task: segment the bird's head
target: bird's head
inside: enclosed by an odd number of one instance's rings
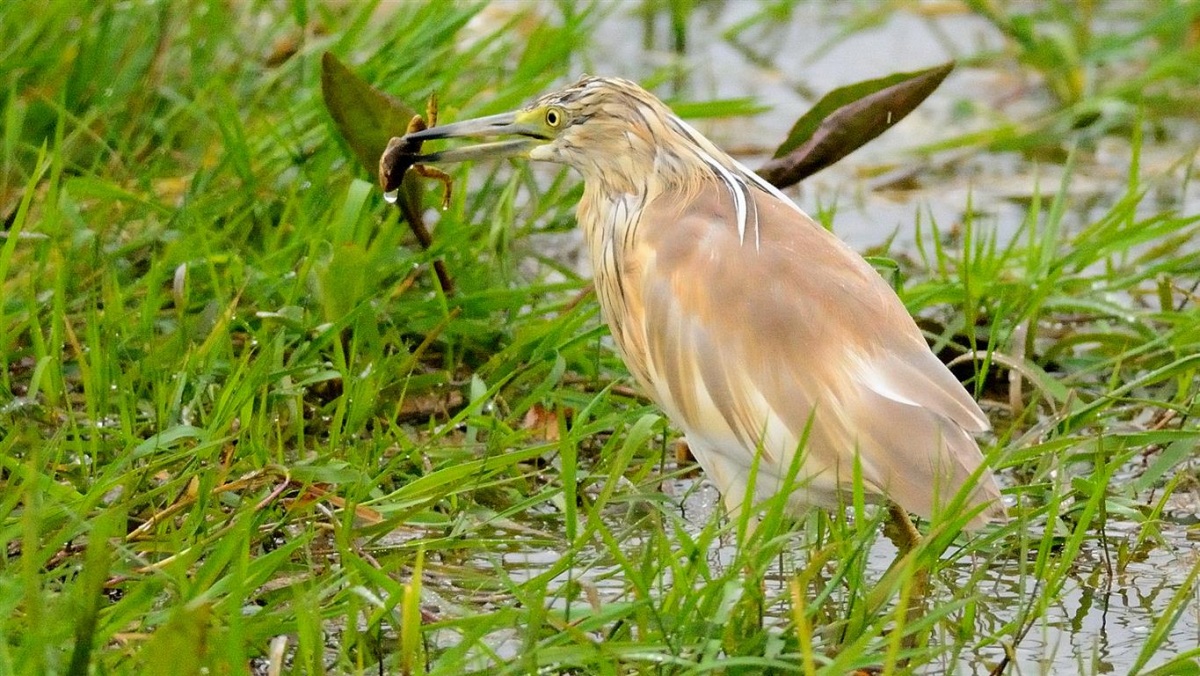
[[[504,137],[513,138],[444,150],[419,156],[416,161],[429,164],[489,158],[518,157],[567,164],[581,172],[587,184],[610,193],[644,193],[654,184],[691,182],[710,169],[709,163],[716,161],[726,164],[725,155],[674,115],[665,104],[635,83],[615,78],[586,77],[565,88],[545,95],[518,111],[458,122],[406,135],[405,140],[418,141],[466,137],[481,139]]]

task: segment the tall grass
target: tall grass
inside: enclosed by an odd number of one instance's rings
[[[959,522],[923,524],[932,534],[912,558],[887,573],[888,545],[878,537],[880,514],[863,504],[790,522],[779,505],[765,504],[757,528],[707,509],[712,497],[669,452],[676,432],[631,388],[574,266],[541,252],[546,237],[571,230],[577,177],[518,164],[460,169],[450,209],[437,213],[434,246],[421,250],[336,137],[317,92],[320,53],[332,49],[370,80],[416,106],[436,90],[446,119],[509,110],[581,67],[603,7],[529,9],[448,3],[69,3],[0,3],[3,142],[0,166],[0,534],[0,673],[601,673],[848,673],[855,669],[989,670],[1051,624],[1057,603],[1099,557],[1108,584],[1146,551],[1171,548],[1172,494],[1195,494],[1196,388],[1200,326],[1195,300],[1197,218],[1189,214],[1151,213],[1138,162],[1109,211],[1079,230],[1065,226],[1071,171],[1057,190],[1033,200],[1018,236],[1006,240],[967,219],[955,239],[947,224],[921,220],[917,258],[903,264],[902,298],[928,322],[932,342],[963,360],[998,424],[990,452],[1014,502],[1012,523],[971,540],[954,538]],[[1172,628],[1196,612],[1197,563],[1192,562],[1156,616],[1131,667],[1143,673],[1175,673],[1200,658]],[[933,573],[927,612],[910,621],[917,570]],[[444,259],[457,291],[448,296],[431,273],[431,261]],[[689,17],[686,3],[669,8],[676,23]]]

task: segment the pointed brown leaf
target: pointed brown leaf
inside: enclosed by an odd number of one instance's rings
[[[882,78],[861,82],[834,90],[821,99],[816,105],[797,121],[771,160],[758,170],[759,175],[777,187],[792,185],[831,165],[879,135],[902,119],[934,91],[954,67],[953,61],[939,66],[915,72],[893,74]]]

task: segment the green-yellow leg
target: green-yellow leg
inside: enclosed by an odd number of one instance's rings
[[[898,549],[898,555],[890,568],[894,568],[900,564],[908,557],[913,555],[922,538],[906,511],[894,503],[889,503],[889,519],[884,529],[884,533]],[[926,594],[928,590],[928,570],[920,566],[914,573],[907,611],[906,623],[911,624],[923,617]],[[914,648],[918,643],[918,633],[910,633],[904,638],[903,647],[907,649]]]
[[[897,562],[917,547],[921,541],[921,535],[912,522],[907,512],[895,503],[889,503],[889,519],[884,528],[884,533],[898,549]]]

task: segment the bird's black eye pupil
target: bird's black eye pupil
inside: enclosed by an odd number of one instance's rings
[[[547,111],[547,123],[552,126],[558,126],[560,121],[560,117],[558,112],[554,110]]]

